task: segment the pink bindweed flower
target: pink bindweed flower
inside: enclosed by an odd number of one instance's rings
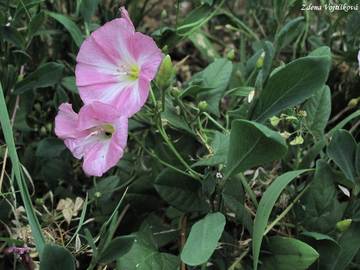
[[[88,104],[94,101],[100,101],[104,103],[112,105],[129,117],[139,111],[146,101],[149,93],[150,86],[150,82],[155,76],[159,65],[163,57],[161,52],[151,37],[135,31],[134,27],[125,8],[121,7],[122,18],[115,19],[107,23],[92,33],[83,43],[77,56],[76,75],[76,83],[78,87],[80,95],[84,103]]]
[[[68,103],[64,103],[60,105],[58,114],[55,119],[55,132],[58,137],[64,140],[66,146],[71,151],[75,158],[79,159],[83,158],[83,170],[87,175],[98,176],[102,176],[106,171],[115,166],[122,156],[127,142],[128,123],[128,119],[116,110],[113,106],[99,102],[95,102],[83,106],[80,110],[78,114],[73,111],[72,105]]]

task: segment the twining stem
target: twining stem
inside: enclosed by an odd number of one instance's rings
[[[287,208],[267,227],[264,233],[264,237],[269,231],[271,231],[274,226],[283,218],[287,215],[287,214],[292,208],[295,204],[302,196],[307,190],[310,187],[311,183],[305,187],[295,198],[292,202],[293,203],[289,204]]]
[[[246,192],[250,197],[251,200],[256,208],[258,207],[258,203],[256,197],[256,195],[249,185],[247,180],[243,174],[241,173],[237,175],[240,179],[243,186]]]
[[[157,100],[156,99],[152,89],[150,89],[150,96],[154,105],[155,109],[157,127],[162,137],[166,143],[169,148],[180,162],[180,163],[184,165],[184,166],[193,178],[200,180],[202,179],[202,175],[197,172],[191,168],[178,152],[168,136],[163,126],[161,119],[161,117],[158,112]],[[177,171],[179,171],[178,168]]]
[[[207,112],[203,112],[204,115],[212,122],[222,131],[224,132],[228,132],[225,128],[212,117]]]
[[[194,177],[194,176],[187,173],[170,164],[163,160],[154,153],[145,147],[139,139],[134,135],[130,134],[131,137],[141,146],[143,150],[158,161],[163,165],[169,168],[187,176],[193,178],[198,179]]]
[[[163,127],[160,119],[160,125],[159,123],[158,128],[160,133],[167,145],[177,158],[185,167],[189,172],[192,175],[199,180],[202,178],[202,175],[192,169],[182,157],[178,152],[175,147],[172,143],[166,132]]]

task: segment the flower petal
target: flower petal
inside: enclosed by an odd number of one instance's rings
[[[114,98],[111,104],[118,109],[121,114],[130,117],[139,111],[146,101],[149,95],[150,83],[146,78],[141,77],[136,81],[132,81],[128,82],[128,85],[123,88]]]
[[[76,83],[78,87],[82,90],[84,86],[92,85],[96,84],[113,83],[118,83],[119,81],[119,77],[115,70],[106,69],[99,67],[86,64],[82,63],[78,63],[76,66]]]
[[[127,11],[125,7],[122,7],[120,8],[121,16],[129,25],[129,27],[133,30],[131,31],[135,31],[135,28],[133,24]]]
[[[141,75],[148,79],[150,81],[155,77],[156,73],[161,62],[163,57],[161,50],[157,46],[153,39],[148,36],[138,32],[136,32],[132,37],[130,44],[130,52],[132,56],[141,69]]]
[[[58,113],[56,117],[55,118],[55,133],[58,137],[62,139],[69,138],[76,138],[76,137],[84,135],[84,133],[78,130],[77,127],[78,118],[78,114],[75,113],[72,108],[72,105],[68,103],[64,103],[60,105]]]
[[[115,132],[112,137],[111,139],[112,141],[110,147],[114,147],[115,148],[120,147],[121,149],[125,149],[127,143],[128,129],[128,118],[124,116],[120,117],[113,123],[115,127]]]
[[[115,107],[117,107],[115,100],[116,97],[123,91],[127,84],[128,83],[123,81],[123,82],[114,83],[108,82],[110,83],[102,83],[90,85],[83,86],[79,87],[79,93],[81,98],[85,104],[89,104],[95,101],[99,101],[105,103],[113,105]]]
[[[112,141],[109,141],[105,143],[98,143],[87,152],[84,157],[83,168],[84,172],[88,175],[96,176],[100,177],[107,171],[111,168],[115,166],[122,156],[123,154],[123,149]]]
[[[121,115],[120,111],[110,105],[100,102],[96,101],[89,104],[83,106],[80,110],[79,114],[78,129],[83,130],[89,129],[93,127],[100,126],[104,124],[113,123],[116,119],[120,117]]]
[[[71,152],[75,158],[80,159],[84,157],[85,153],[91,149],[96,144],[99,142],[99,138],[96,136],[91,136],[90,132],[85,136],[77,138],[73,138],[65,139],[64,142],[67,147]]]

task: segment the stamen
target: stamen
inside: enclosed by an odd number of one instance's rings
[[[123,64],[121,64],[117,69],[118,76],[119,75],[126,75],[131,80],[137,80],[139,76],[140,70],[140,68],[135,64],[133,64],[129,66],[127,66]]]

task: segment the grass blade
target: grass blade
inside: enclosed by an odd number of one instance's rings
[[[21,195],[33,236],[38,253],[41,254],[45,244],[44,236],[43,236],[39,222],[36,216],[31,202],[31,198],[25,181],[22,176],[19,159],[17,154],[14,140],[13,133],[7,108],[5,101],[3,90],[0,83],[0,121],[2,129],[8,149],[8,152],[12,163],[12,167]]]
[[[276,201],[285,187],[293,180],[298,176],[303,173],[310,170],[298,170],[288,172],[276,178],[274,181],[265,192],[262,197],[259,204],[254,222],[253,239],[252,249],[253,253],[253,269],[257,270],[261,245],[264,235],[265,230],[273,207],[274,207]]]

